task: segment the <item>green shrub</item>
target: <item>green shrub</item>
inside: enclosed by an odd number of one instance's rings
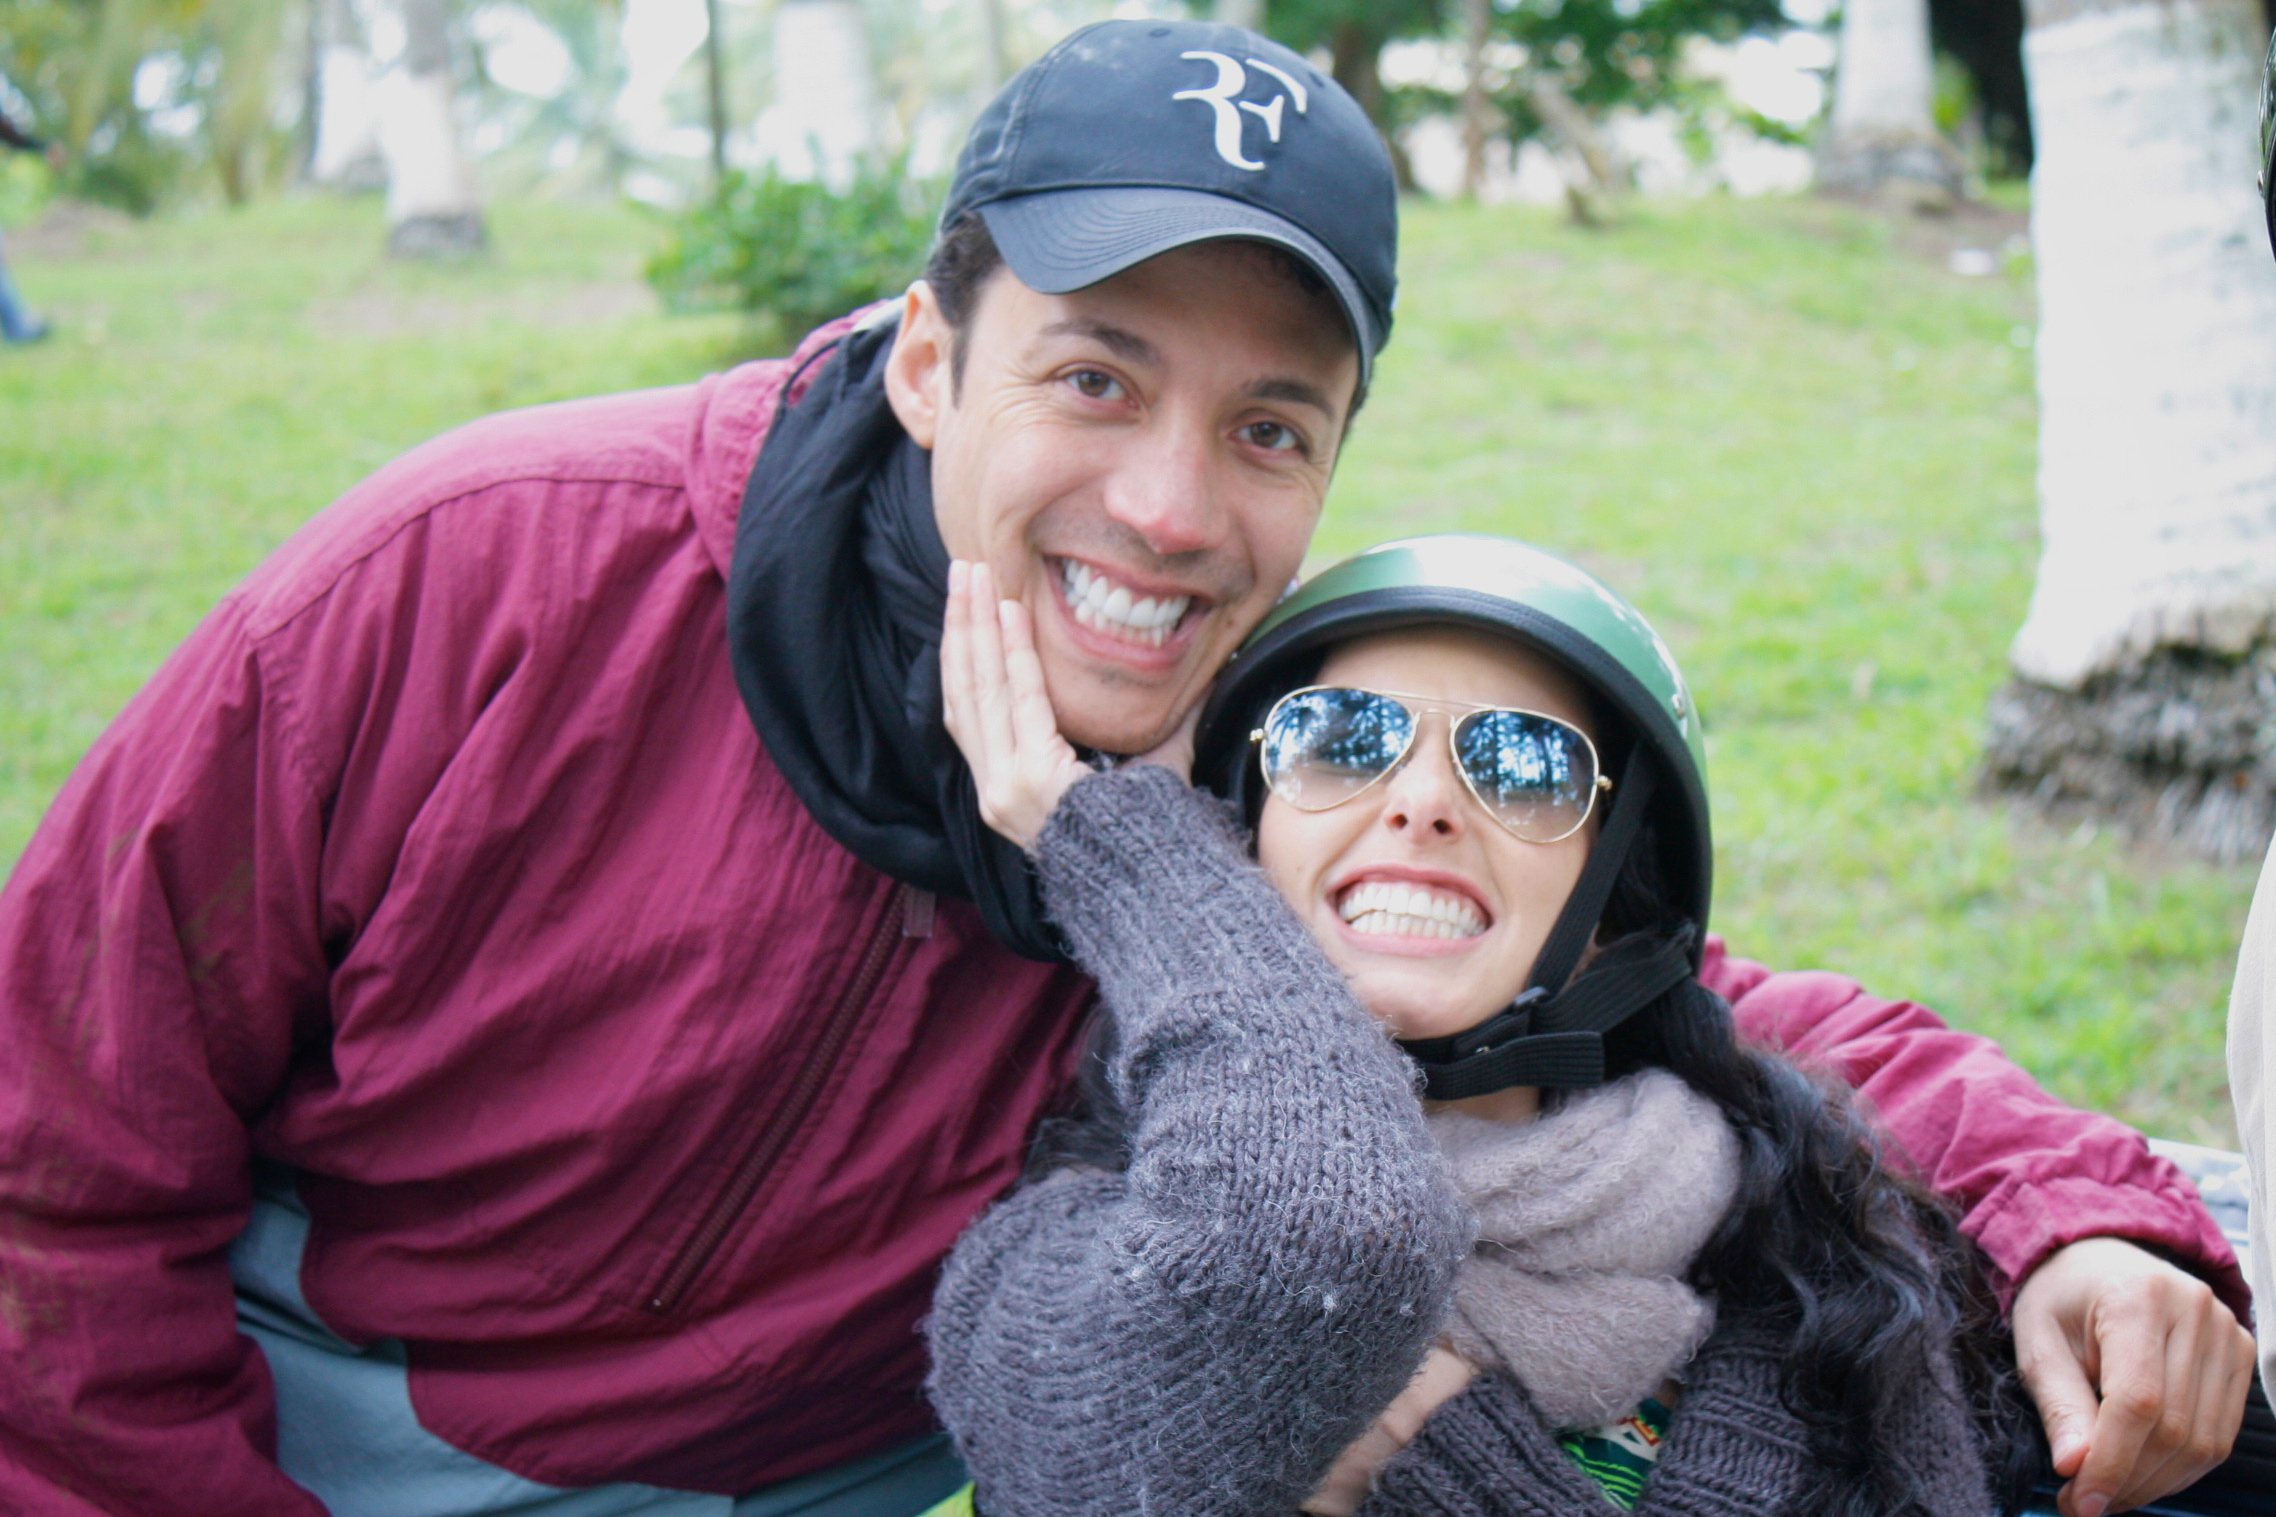
[[[772,318],[788,338],[870,301],[898,292],[921,273],[932,234],[931,189],[909,180],[900,163],[865,164],[841,193],[819,183],[791,181],[771,167],[758,174],[730,173],[716,195],[681,215],[665,248],[649,263],[648,276],[671,308],[681,310],[732,307]]]

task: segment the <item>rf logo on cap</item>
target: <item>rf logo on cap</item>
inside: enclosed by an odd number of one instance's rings
[[[1266,165],[1243,155],[1244,110],[1264,121],[1271,143],[1280,141],[1283,109],[1292,99],[1297,115],[1306,114],[1307,96],[1303,85],[1288,73],[1262,60],[1239,60],[1222,53],[1206,50],[1184,51],[1182,58],[1213,63],[1217,70],[1217,80],[1210,88],[1183,90],[1172,95],[1173,101],[1190,99],[1208,102],[1214,114],[1214,145],[1220,157],[1231,166],[1257,172]],[[1285,86],[1287,94],[1276,94],[1267,106],[1239,98],[1248,85],[1246,67],[1253,67],[1268,74]]]

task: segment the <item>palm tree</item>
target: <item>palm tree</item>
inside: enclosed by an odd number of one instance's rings
[[[473,251],[486,245],[486,229],[473,167],[460,140],[457,115],[457,79],[454,65],[451,0],[399,0],[404,39],[403,51],[379,85],[380,138],[388,169],[389,251],[399,257],[424,257]]]
[[[2032,225],[2039,295],[2040,495],[2043,553],[2028,616],[2010,651],[2013,679],[1992,702],[1986,773],[1991,783],[2066,807],[2084,806],[2221,858],[2258,855],[2276,812],[2276,503],[2276,277],[2255,187],[2254,98],[2262,30],[2257,0],[2033,0],[2026,44],[2035,143]]]

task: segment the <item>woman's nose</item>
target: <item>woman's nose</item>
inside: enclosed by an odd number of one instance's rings
[[[1434,722],[1418,732],[1406,760],[1388,780],[1381,822],[1393,831],[1409,835],[1411,841],[1460,836],[1465,824],[1462,808],[1466,792],[1453,767],[1447,741]]]

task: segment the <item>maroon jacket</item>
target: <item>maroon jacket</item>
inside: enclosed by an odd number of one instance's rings
[[[350,1340],[403,1339],[421,1422],[466,1451],[548,1484],[630,1481],[738,1493],[871,1451],[927,1428],[917,1321],[956,1231],[1016,1176],[1034,1118],[1065,1088],[1088,985],[995,946],[969,907],[901,887],[851,858],[808,818],[760,749],[728,671],[722,609],[734,514],[787,368],[758,363],[689,387],[549,407],[479,421],[385,468],[290,540],[196,630],[80,764],[0,897],[0,1511],[307,1514],[316,1504],[274,1468],[273,1395],[263,1359],[236,1330],[225,1252],[246,1218],[255,1155],[293,1165],[314,1221],[301,1277],[310,1305]],[[2058,1108],[1986,1045],[1830,976],[1774,976],[1718,957],[1710,973],[1748,1023],[1858,1076],[1920,1165],[1970,1206],[1970,1224],[2011,1276],[2082,1232],[2132,1234],[2193,1262],[2240,1300],[2233,1261],[2181,1178],[2114,1122]]]

